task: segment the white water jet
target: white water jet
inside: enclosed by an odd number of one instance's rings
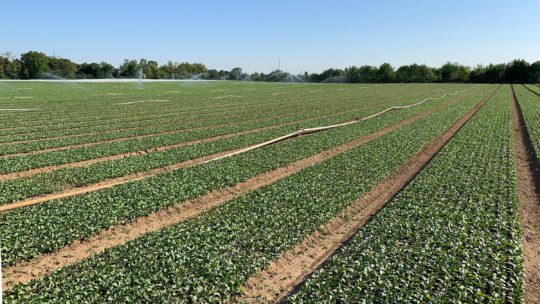
[[[287,76],[279,81],[282,82],[304,82],[304,80],[298,76],[297,75],[293,75],[289,73],[287,73]]]
[[[346,77],[344,76],[333,76],[335,77],[330,77],[322,81],[322,83],[342,83],[346,82]]]
[[[59,76],[52,73],[42,73],[42,78],[49,80],[57,81],[59,82],[78,89],[83,89],[87,90],[87,88],[85,88],[78,84],[65,78]]]
[[[138,69],[137,76],[137,80],[135,84],[136,84],[137,89],[143,89],[143,81],[144,75],[142,67]]]

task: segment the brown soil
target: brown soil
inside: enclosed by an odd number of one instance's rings
[[[260,188],[315,164],[368,142],[416,121],[432,113],[462,101],[463,97],[454,101],[436,107],[392,125],[342,145],[298,161],[287,166],[249,179],[234,186],[218,190],[194,199],[179,203],[174,206],[140,218],[128,224],[118,225],[106,230],[84,242],[78,241],[53,253],[43,255],[35,260],[20,263],[4,270],[5,277],[4,288],[8,289],[15,285],[49,274],[58,269],[102,252],[108,248],[126,243],[147,233],[159,230],[171,225],[176,224],[197,216],[214,208],[227,201],[240,196],[245,193]],[[210,160],[216,155],[205,157]],[[201,158],[196,162],[202,162]],[[190,161],[192,165],[196,161]]]
[[[522,86],[534,94],[538,96],[540,96],[540,93],[537,92],[533,90],[526,85],[522,84]]]
[[[529,135],[525,122],[521,108],[512,87],[511,97],[512,99],[513,148],[516,165],[516,174],[517,194],[519,202],[519,208],[523,238],[524,264],[524,277],[525,299],[525,303],[540,303],[540,165]]]
[[[440,136],[427,145],[357,201],[341,212],[332,220],[298,244],[271,262],[269,266],[256,274],[247,281],[242,288],[243,294],[236,300],[240,302],[259,303],[273,303],[280,302],[313,272],[317,269],[349,239],[356,234],[358,230],[419,173],[442,148],[497,91],[500,87],[478,103]]]
[[[82,161],[44,167],[6,174],[0,176],[0,181],[5,180],[19,179],[31,176],[55,171],[67,168],[76,168],[83,167],[102,162],[116,160],[128,157],[147,154],[179,148],[185,146],[203,143],[254,133],[276,128],[283,127],[312,120],[343,114],[349,112],[358,111],[356,110],[349,110],[340,112],[314,117],[307,118],[286,123],[279,124],[237,132],[221,135],[171,145],[152,148],[149,149],[125,153]],[[61,150],[70,149],[69,147],[65,147]],[[190,129],[191,132],[196,129]]]

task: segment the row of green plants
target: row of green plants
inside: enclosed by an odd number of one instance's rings
[[[129,139],[120,141],[104,142],[99,144],[43,153],[5,158],[0,158],[0,174],[5,174],[24,171],[48,166],[59,165],[111,156],[119,154],[140,151],[147,151],[155,148],[172,145],[219,136],[266,127],[279,126],[286,123],[290,129],[290,125],[308,127],[312,125],[313,121],[322,116],[330,115],[324,119],[326,125],[352,119],[374,112],[370,107],[362,108],[357,111],[331,114],[326,111],[338,112],[339,108],[326,107],[314,113],[305,113],[259,121],[248,121],[244,123],[210,127],[183,132]]]
[[[470,98],[464,102],[434,113],[412,124],[301,171],[272,184],[233,200],[202,216],[142,237],[71,266],[65,267],[49,276],[16,286],[5,294],[6,303],[66,302],[71,301],[94,303],[149,302],[163,303],[172,302],[221,302],[240,293],[240,287],[249,277],[269,264],[271,260],[290,248],[334,217],[434,138],[439,135],[477,102],[479,98]],[[291,161],[349,140],[365,133],[364,128],[401,114],[397,112],[362,124],[303,137],[234,157],[158,176],[89,195],[28,208],[0,215],[0,226],[4,235],[9,235],[4,242],[4,257],[7,264],[60,248],[75,239],[85,238],[113,224],[134,219],[147,213],[221,187],[234,184],[260,172],[285,165]]]
[[[239,123],[261,119],[270,118],[278,115],[307,114],[321,111],[322,106],[307,110],[302,105],[276,104],[268,106],[251,109],[238,113],[234,110],[225,112],[193,114],[187,115],[181,113],[161,118],[144,119],[142,123],[138,121],[131,122],[120,125],[100,126],[93,128],[84,128],[66,129],[58,132],[54,131],[29,135],[25,134],[19,134],[12,136],[0,137],[0,150],[4,153],[11,153],[15,151],[27,152],[59,147],[127,138],[154,134],[162,132],[181,132],[196,128],[209,127],[213,125]],[[346,110],[354,107],[350,104],[344,103],[333,103],[329,108],[325,106],[323,110]],[[24,142],[33,139],[37,141]]]
[[[54,251],[77,239],[85,238],[113,225],[130,221],[149,213],[220,188],[230,186],[261,173],[266,172],[319,152],[326,150],[364,135],[407,117],[406,111],[400,111],[366,122],[344,128],[303,137],[234,157],[182,169],[79,196],[50,201],[42,204],[14,210],[0,214],[0,230],[3,236],[3,261],[7,264],[39,255],[44,252]],[[472,97],[465,102],[451,108],[461,112],[479,99]]]
[[[33,127],[29,127],[22,129],[16,129],[0,130],[0,142],[6,142],[20,140],[36,139],[49,137],[79,134],[89,132],[99,132],[111,130],[116,130],[133,127],[158,125],[162,119],[166,124],[167,120],[178,121],[191,121],[192,119],[213,118],[220,117],[223,115],[234,116],[254,112],[270,111],[278,109],[283,110],[287,108],[305,108],[307,99],[299,99],[292,100],[285,100],[277,102],[269,102],[266,100],[255,102],[245,102],[238,101],[232,104],[220,105],[210,105],[207,109],[203,106],[184,108],[172,101],[161,103],[156,103],[151,107],[138,114],[140,117],[133,114],[129,108],[111,118],[99,116],[95,117],[91,120],[82,122],[74,120],[70,120],[66,122],[50,124],[44,124]],[[318,105],[331,99],[337,99],[345,105],[350,102],[351,96],[339,94],[341,95],[330,98],[319,98],[310,101],[310,107],[314,108]],[[160,108],[164,105],[169,106],[165,111]],[[172,108],[167,104],[176,104]],[[131,107],[138,108],[139,104]]]
[[[81,161],[129,152],[147,150],[157,147],[169,145],[247,130],[282,123],[286,123],[301,119],[309,118],[312,113],[306,112],[295,116],[278,118],[270,120],[218,127],[210,127],[206,129],[177,133],[129,139],[115,142],[106,142],[95,145],[75,148],[67,150],[55,151],[44,153],[0,159],[0,174],[4,174],[23,171],[30,169]],[[87,141],[92,141],[98,138],[105,139],[119,135],[112,133],[106,133],[99,135],[93,135],[82,138],[66,138],[49,141],[42,141],[0,146],[0,155],[28,152]],[[394,104],[391,100],[384,99],[368,105],[364,102],[360,102],[363,106],[359,108],[358,112],[349,113],[342,117],[336,116],[336,122],[354,118],[381,110]],[[342,110],[343,106],[332,103],[316,111],[320,113]],[[220,120],[215,120],[214,123],[232,123],[235,119],[224,118]],[[265,113],[258,113],[256,117],[264,117]],[[133,130],[128,133],[140,133],[140,130]],[[315,125],[306,123],[307,127]],[[401,104],[408,104],[407,102],[401,101]]]
[[[138,109],[142,104],[126,107],[123,113],[115,113],[113,119],[100,115],[89,121],[79,122],[71,119],[66,123],[58,123],[41,125],[23,130],[0,130],[0,142],[5,142],[84,133],[89,132],[96,132],[148,125],[157,125],[160,119],[170,119],[176,121],[180,117],[182,121],[186,120],[219,117],[223,115],[240,115],[253,112],[265,112],[279,109],[283,111],[288,108],[300,108],[304,110],[315,110],[323,104],[336,104],[341,103],[345,106],[351,106],[362,100],[394,100],[398,98],[402,102],[431,96],[437,92],[428,90],[420,92],[408,89],[396,90],[391,94],[378,91],[364,90],[364,92],[354,92],[346,91],[314,97],[310,94],[292,95],[285,95],[278,100],[270,100],[258,94],[253,97],[238,99],[225,99],[225,103],[205,105],[198,103],[185,109],[183,101],[179,106],[171,107],[174,102],[147,104],[145,109],[141,114],[153,114],[159,106],[160,112],[164,115],[132,119],[132,108]],[[194,96],[193,99],[200,101],[204,100],[205,95]],[[165,113],[161,111],[162,106],[169,107]],[[113,110],[119,106],[112,106]],[[104,111],[100,108],[98,113]]]
[[[523,303],[521,236],[515,186],[515,167],[512,151],[512,117],[508,86],[506,86],[440,151],[428,166],[393,199],[320,269],[301,285],[297,292],[287,299],[286,303],[375,303]]]
[[[154,112],[165,113],[178,108],[178,101],[182,109],[214,110],[242,104],[273,103],[284,101],[293,101],[301,98],[314,100],[352,93],[362,99],[374,99],[393,91],[404,94],[415,92],[436,93],[458,90],[468,87],[463,85],[412,85],[406,86],[394,85],[390,87],[369,86],[363,87],[327,85],[326,86],[314,85],[305,86],[299,85],[290,85],[272,88],[262,84],[252,85],[233,85],[229,83],[219,83],[206,86],[204,88],[178,87],[174,84],[160,86],[162,91],[123,89],[113,88],[120,96],[101,94],[88,94],[95,92],[103,92],[107,84],[101,84],[97,87],[87,90],[75,90],[76,94],[68,95],[54,84],[50,84],[41,90],[29,90],[22,95],[32,94],[32,99],[19,99],[12,107],[26,107],[33,108],[38,107],[41,111],[31,112],[25,112],[23,116],[12,113],[0,113],[1,119],[4,123],[2,127],[28,127],[46,125],[53,128],[60,124],[74,122],[98,122],[109,119],[114,119],[119,116],[126,117],[126,113],[138,115],[145,115],[150,111]],[[146,99],[162,99],[175,101],[168,103],[143,103],[127,106],[117,106],[113,104]],[[212,97],[222,96],[231,94],[245,97],[241,99],[228,98],[217,100]],[[71,98],[50,101],[47,97],[52,93],[60,98],[65,94]],[[275,96],[268,93],[274,91],[287,93]],[[6,100],[0,100],[0,104],[7,107]],[[166,92],[173,89],[174,94]]]
[[[186,146],[152,153],[133,156],[115,160],[101,162],[82,167],[62,169],[46,173],[38,174],[25,178],[0,181],[0,205],[28,198],[60,191],[69,188],[86,186],[95,183],[110,179],[166,166],[211,154],[233,149],[239,148],[258,143],[271,139],[304,127],[308,124],[313,125],[324,125],[352,118],[355,113],[348,114],[331,117],[314,119],[308,122],[279,127],[254,133],[241,135],[230,138],[218,139],[214,141]],[[387,125],[393,123],[402,118],[409,117],[427,109],[454,100],[449,98],[427,103],[419,107],[409,109],[396,116],[385,121]],[[471,94],[456,96],[455,99],[461,99],[467,96],[481,96],[483,92],[479,90]],[[367,130],[374,130],[379,125],[370,125]]]
[[[143,115],[148,111],[158,111],[175,109],[194,110],[220,109],[239,104],[272,103],[282,101],[288,101],[307,96],[314,97],[313,94],[306,94],[308,89],[297,86],[286,87],[287,95],[271,96],[264,85],[251,86],[241,85],[232,85],[228,83],[214,83],[203,88],[195,87],[179,87],[175,84],[171,84],[160,86],[161,90],[146,88],[142,90],[134,90],[131,86],[127,87],[123,84],[107,89],[107,84],[100,84],[87,90],[67,90],[53,83],[41,87],[34,83],[30,83],[26,89],[17,94],[22,96],[11,96],[17,93],[9,91],[5,92],[0,91],[0,104],[7,106],[40,107],[40,112],[27,112],[24,116],[11,113],[0,113],[5,127],[24,127],[46,124],[53,125],[65,122],[88,122],[116,118],[124,115],[128,112],[134,114]],[[174,103],[141,103],[134,106],[119,106],[114,104],[147,99],[163,99],[175,101]],[[230,98],[217,100],[213,98],[231,94],[244,97],[240,99]],[[373,91],[381,91],[372,89],[358,92],[357,93],[368,95]],[[322,92],[319,96],[330,97],[334,96],[329,92]],[[280,91],[284,89],[273,89]],[[51,99],[52,94],[55,98]]]

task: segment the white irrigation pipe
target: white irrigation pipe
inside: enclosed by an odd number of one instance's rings
[[[244,96],[236,95],[228,95],[224,96],[212,97],[212,99],[216,99],[231,98],[241,98]]]
[[[206,161],[203,163],[207,163],[221,159],[244,153],[260,148],[274,144],[287,139],[300,136],[318,132],[341,127],[357,123],[371,119],[392,111],[400,110],[418,106],[428,101],[441,99],[448,96],[452,96],[457,94],[465,92],[473,88],[463,90],[454,92],[455,93],[447,93],[439,97],[431,97],[409,105],[401,106],[394,106],[386,109],[377,113],[350,121],[338,124],[333,125],[309,128],[302,129],[277,138],[258,144],[221,156]]]
[[[147,100],[135,101],[119,103],[112,104],[115,105],[127,105],[140,103],[147,102],[167,102],[171,100],[160,100],[156,99],[154,100]]]
[[[35,111],[40,109],[37,108],[14,108],[8,109],[10,108],[3,108],[5,109],[0,109],[0,111]]]

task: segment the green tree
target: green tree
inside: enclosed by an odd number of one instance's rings
[[[140,68],[139,63],[135,60],[131,60],[125,59],[123,64],[120,67],[120,76],[130,78],[137,78],[139,73]]]
[[[0,65],[2,65],[1,69],[3,70],[3,77],[9,79],[16,79],[20,78],[21,70],[22,65],[20,60],[15,58],[12,54],[11,52],[6,52],[0,55]]]
[[[52,57],[48,57],[48,66],[51,72],[60,77],[68,79],[74,79],[78,69],[76,64],[68,59]]]
[[[8,78],[8,77],[5,70],[9,63],[9,60],[7,58],[1,57],[0,57],[0,79],[4,79]]]
[[[21,57],[22,68],[21,73],[22,78],[27,79],[37,79],[42,77],[44,73],[49,72],[49,65],[48,67],[49,58],[43,53],[34,51],[30,51],[22,54]]]
[[[505,81],[512,83],[522,83],[530,81],[529,70],[529,64],[526,60],[517,59],[509,63],[506,69],[505,76]]]
[[[236,67],[232,69],[229,75],[229,79],[232,80],[237,80],[238,78],[242,73],[242,69],[240,67]]]
[[[434,70],[425,65],[411,64],[413,65],[409,65],[401,66],[396,72],[396,80],[403,82],[412,82],[416,83],[433,82],[437,80]]]
[[[81,78],[90,79],[95,79],[100,78],[100,68],[99,64],[95,63],[86,63],[86,62],[79,65],[77,73],[77,77]]]
[[[535,61],[537,62],[532,63],[530,67],[530,77],[532,82],[535,82],[540,83],[540,61]]]
[[[99,70],[100,70],[99,74],[99,78],[113,78],[113,73],[115,69],[114,66],[106,62],[101,62],[99,65]]]
[[[395,72],[393,67],[388,63],[384,63],[382,64],[381,64],[376,73],[376,80],[379,82],[390,82],[394,81],[395,77]]]

